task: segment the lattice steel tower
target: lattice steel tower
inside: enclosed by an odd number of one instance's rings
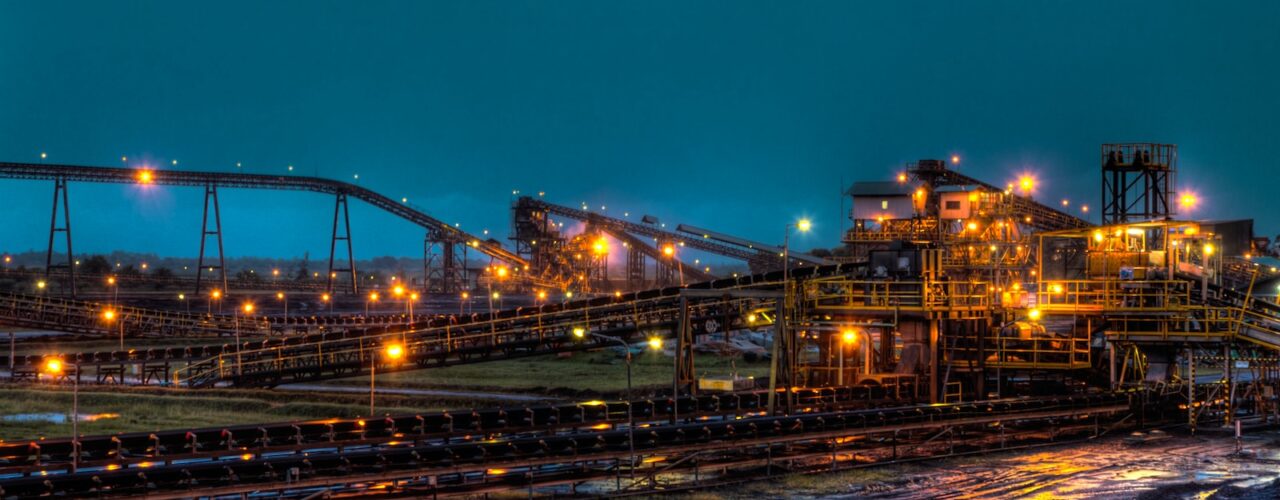
[[[1173,189],[1176,179],[1176,145],[1148,143],[1129,143],[1125,144],[1104,144],[1101,149],[1102,175],[1102,224],[1106,225],[1125,222],[1166,219],[1176,214],[1176,206]]]

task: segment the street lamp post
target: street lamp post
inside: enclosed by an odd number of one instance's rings
[[[78,428],[78,383],[80,376],[80,368],[78,363],[73,364],[74,374],[72,378],[73,382],[73,397],[71,418],[72,424],[72,473],[78,469],[80,450],[80,446]],[[63,364],[61,360],[53,358],[44,363],[45,373],[52,377],[56,377],[63,374]]]
[[[108,286],[112,288],[113,292],[113,296],[112,303],[113,307],[118,301],[118,291],[119,289],[116,277],[114,276],[109,276],[107,279]]]
[[[47,285],[47,283],[43,280],[39,280],[36,284],[38,299],[39,310],[41,311],[41,314],[43,314],[43,303],[44,291]]]
[[[240,308],[237,308],[234,317],[235,328],[236,348],[236,366],[237,376],[242,375],[241,341],[239,316]],[[253,313],[254,305],[247,301],[242,307],[246,315]]]
[[[286,325],[288,322],[288,317],[289,319],[288,310],[288,301],[285,293],[281,291],[276,294],[277,299],[283,303],[284,313],[284,318]]]
[[[370,365],[371,369],[370,378],[369,409],[369,417],[373,418],[375,414],[376,370],[377,360],[379,352],[375,350],[371,355]],[[384,349],[384,353],[390,360],[395,361],[401,359],[404,354],[404,347],[399,344],[390,344]]]
[[[207,303],[207,314],[212,316],[212,303],[215,301],[219,301],[219,311],[221,314],[221,304],[220,299],[223,293],[219,290],[213,290],[210,294]]]
[[[404,299],[405,290],[403,286],[398,285],[393,288],[392,293],[394,298],[399,299]],[[407,300],[405,303],[405,308],[407,311],[408,305]]]
[[[790,293],[789,268],[789,238],[793,227],[801,232],[808,232],[811,228],[811,222],[807,219],[801,219],[793,224],[787,224],[784,234],[783,256],[783,294],[776,312],[780,317],[786,314],[787,297]],[[778,360],[780,356],[785,356],[794,349],[786,328],[786,321],[780,319],[774,333],[774,351],[771,357],[770,386],[773,387],[777,377]],[[791,408],[793,393],[789,390],[784,390],[785,408]],[[772,391],[769,395],[769,409],[773,412],[775,395]],[[788,359],[786,364],[787,370],[792,370],[792,360]],[[783,345],[784,340],[789,348],[785,352],[779,348]]]
[[[795,223],[787,225],[784,237],[783,254],[784,266],[784,287],[789,278],[789,237],[793,228],[803,233],[808,232],[811,228],[811,222],[807,219],[801,219]]]

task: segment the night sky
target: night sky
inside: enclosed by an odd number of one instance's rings
[[[1041,199],[1099,205],[1098,147],[1103,142],[1161,141],[1180,145],[1180,187],[1197,191],[1204,205],[1194,216],[1205,218],[1256,217],[1259,234],[1280,231],[1274,200],[1280,126],[1280,2],[654,2],[568,1],[268,2],[0,2],[0,161],[35,161],[46,151],[50,162],[119,166],[121,157],[160,168],[253,172],[316,175],[358,182],[477,233],[486,228],[507,236],[511,191],[545,192],[552,201],[695,224],[766,242],[780,243],[784,225],[803,215],[814,219],[814,233],[795,241],[801,248],[838,243],[842,182],[890,179],[905,161],[961,156],[960,170],[1001,185],[1025,170],[1039,174]],[[193,256],[198,249],[199,189],[71,184],[72,221],[78,253],[118,249]],[[333,199],[313,194],[226,190],[222,202],[228,255],[293,256],[327,254]],[[0,180],[0,252],[44,248],[52,184]],[[421,255],[422,230],[357,202],[352,213],[357,255]]]

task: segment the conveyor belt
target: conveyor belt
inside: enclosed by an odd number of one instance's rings
[[[417,369],[599,347],[596,338],[579,341],[570,337],[572,329],[579,326],[626,337],[638,334],[637,325],[654,328],[657,334],[670,335],[681,286],[595,298],[464,316],[437,316],[415,324],[413,331],[339,331],[273,338],[243,344],[238,350],[234,344],[121,352],[93,352],[62,355],[66,366],[135,362],[163,363],[170,361],[204,360],[182,371],[179,381],[188,386],[210,386],[224,381],[256,386],[331,378],[356,376],[369,368],[369,359],[387,342],[405,343],[406,361],[392,365],[379,364],[379,371]],[[775,287],[781,282],[781,271],[688,285],[691,290]],[[864,268],[863,263],[799,268],[791,272],[795,279],[851,274]],[[734,303],[703,312],[720,321],[732,321],[738,318]],[[37,367],[49,357],[29,356],[19,359],[19,366]],[[724,302],[718,299],[701,302]]]
[[[384,445],[390,441],[438,442],[483,440],[490,436],[589,428],[626,423],[628,401],[589,401],[580,403],[447,411],[366,418],[332,419],[238,425],[90,436],[78,438],[81,468],[158,461],[168,463],[199,457],[224,455],[230,452],[259,454],[327,446]],[[753,392],[683,396],[678,399],[637,400],[629,403],[637,422],[666,421],[675,418],[686,421],[722,416],[751,416],[767,408],[767,392]],[[54,470],[70,470],[73,442],[68,438],[0,443],[0,476],[38,474]],[[825,411],[852,404],[862,405],[883,404],[891,395],[879,387],[798,389],[796,393],[797,406]],[[910,398],[893,400],[900,406]]]
[[[439,443],[402,443],[347,449],[318,447],[309,450],[261,456],[232,451],[224,458],[177,462],[167,465],[156,461],[116,468],[105,467],[72,474],[49,474],[0,480],[3,496],[79,495],[118,496],[172,492],[184,495],[202,494],[212,488],[252,489],[279,488],[302,480],[310,484],[346,484],[344,477],[375,475],[385,480],[460,473],[470,470],[497,471],[499,467],[569,464],[606,460],[616,463],[636,454],[704,452],[714,450],[723,453],[743,452],[756,445],[815,442],[828,443],[849,437],[961,426],[981,426],[1003,421],[1064,419],[1103,414],[1127,413],[1132,406],[1127,395],[1099,395],[916,406],[701,421],[636,429],[613,429],[475,441]]]

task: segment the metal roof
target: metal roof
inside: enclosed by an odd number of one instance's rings
[[[855,197],[862,196],[909,196],[914,189],[911,185],[903,183],[888,181],[872,181],[868,182],[855,182],[845,193]]]

